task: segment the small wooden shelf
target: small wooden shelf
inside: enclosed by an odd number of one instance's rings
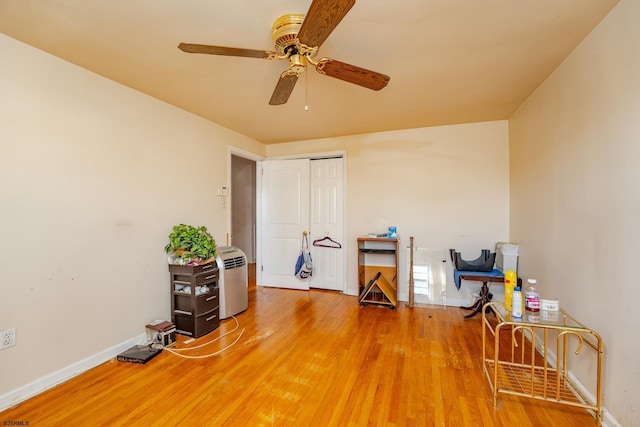
[[[398,300],[397,293],[398,238],[381,238],[359,237],[358,242],[358,269],[359,291],[359,301],[361,305],[374,304],[396,308]]]

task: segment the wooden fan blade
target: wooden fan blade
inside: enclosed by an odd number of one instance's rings
[[[291,72],[287,70],[288,71],[283,72],[279,79],[275,89],[269,102],[270,105],[281,105],[286,103],[298,79],[298,75]]]
[[[322,58],[315,67],[319,73],[374,90],[380,90],[387,86],[390,77],[383,74],[372,71],[342,62],[327,58]]]
[[[326,39],[349,11],[355,3],[355,0],[313,0],[311,5],[305,17],[297,37],[301,43],[309,47],[319,47]]]
[[[275,52],[258,50],[227,47],[196,44],[181,43],[177,46],[181,50],[188,53],[193,53],[217,55],[244,57],[267,59],[273,59],[278,56]]]

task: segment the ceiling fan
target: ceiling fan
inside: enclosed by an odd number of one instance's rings
[[[301,14],[286,14],[277,19],[272,26],[272,37],[274,41],[275,51],[259,50],[185,43],[180,43],[178,48],[184,52],[217,55],[256,58],[271,60],[287,59],[290,67],[281,74],[270,100],[269,105],[280,105],[286,103],[301,73],[305,71],[308,62],[313,65],[319,73],[374,90],[380,90],[388,84],[390,77],[373,71],[328,58],[314,59],[321,45],[355,4],[355,0],[313,0],[306,16]]]

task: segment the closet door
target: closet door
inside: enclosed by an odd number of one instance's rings
[[[266,286],[309,290],[309,280],[301,280],[295,277],[295,264],[300,251],[302,233],[309,230],[309,159],[298,160],[285,160],[263,161],[262,166],[262,197],[261,204],[262,242],[260,267],[262,275],[261,285]]]
[[[329,247],[325,246],[338,246],[329,241],[320,242],[324,247],[312,245],[312,256],[314,263],[314,270],[310,285],[311,287],[331,290],[344,291],[345,287],[345,244],[343,232],[344,228],[344,158],[339,158],[311,160],[310,164],[311,210],[310,226],[311,242],[327,237],[340,244],[343,248]]]

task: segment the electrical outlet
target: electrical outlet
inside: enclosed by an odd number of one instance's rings
[[[3,349],[17,345],[16,344],[16,328],[11,328],[0,331],[0,349]]]

